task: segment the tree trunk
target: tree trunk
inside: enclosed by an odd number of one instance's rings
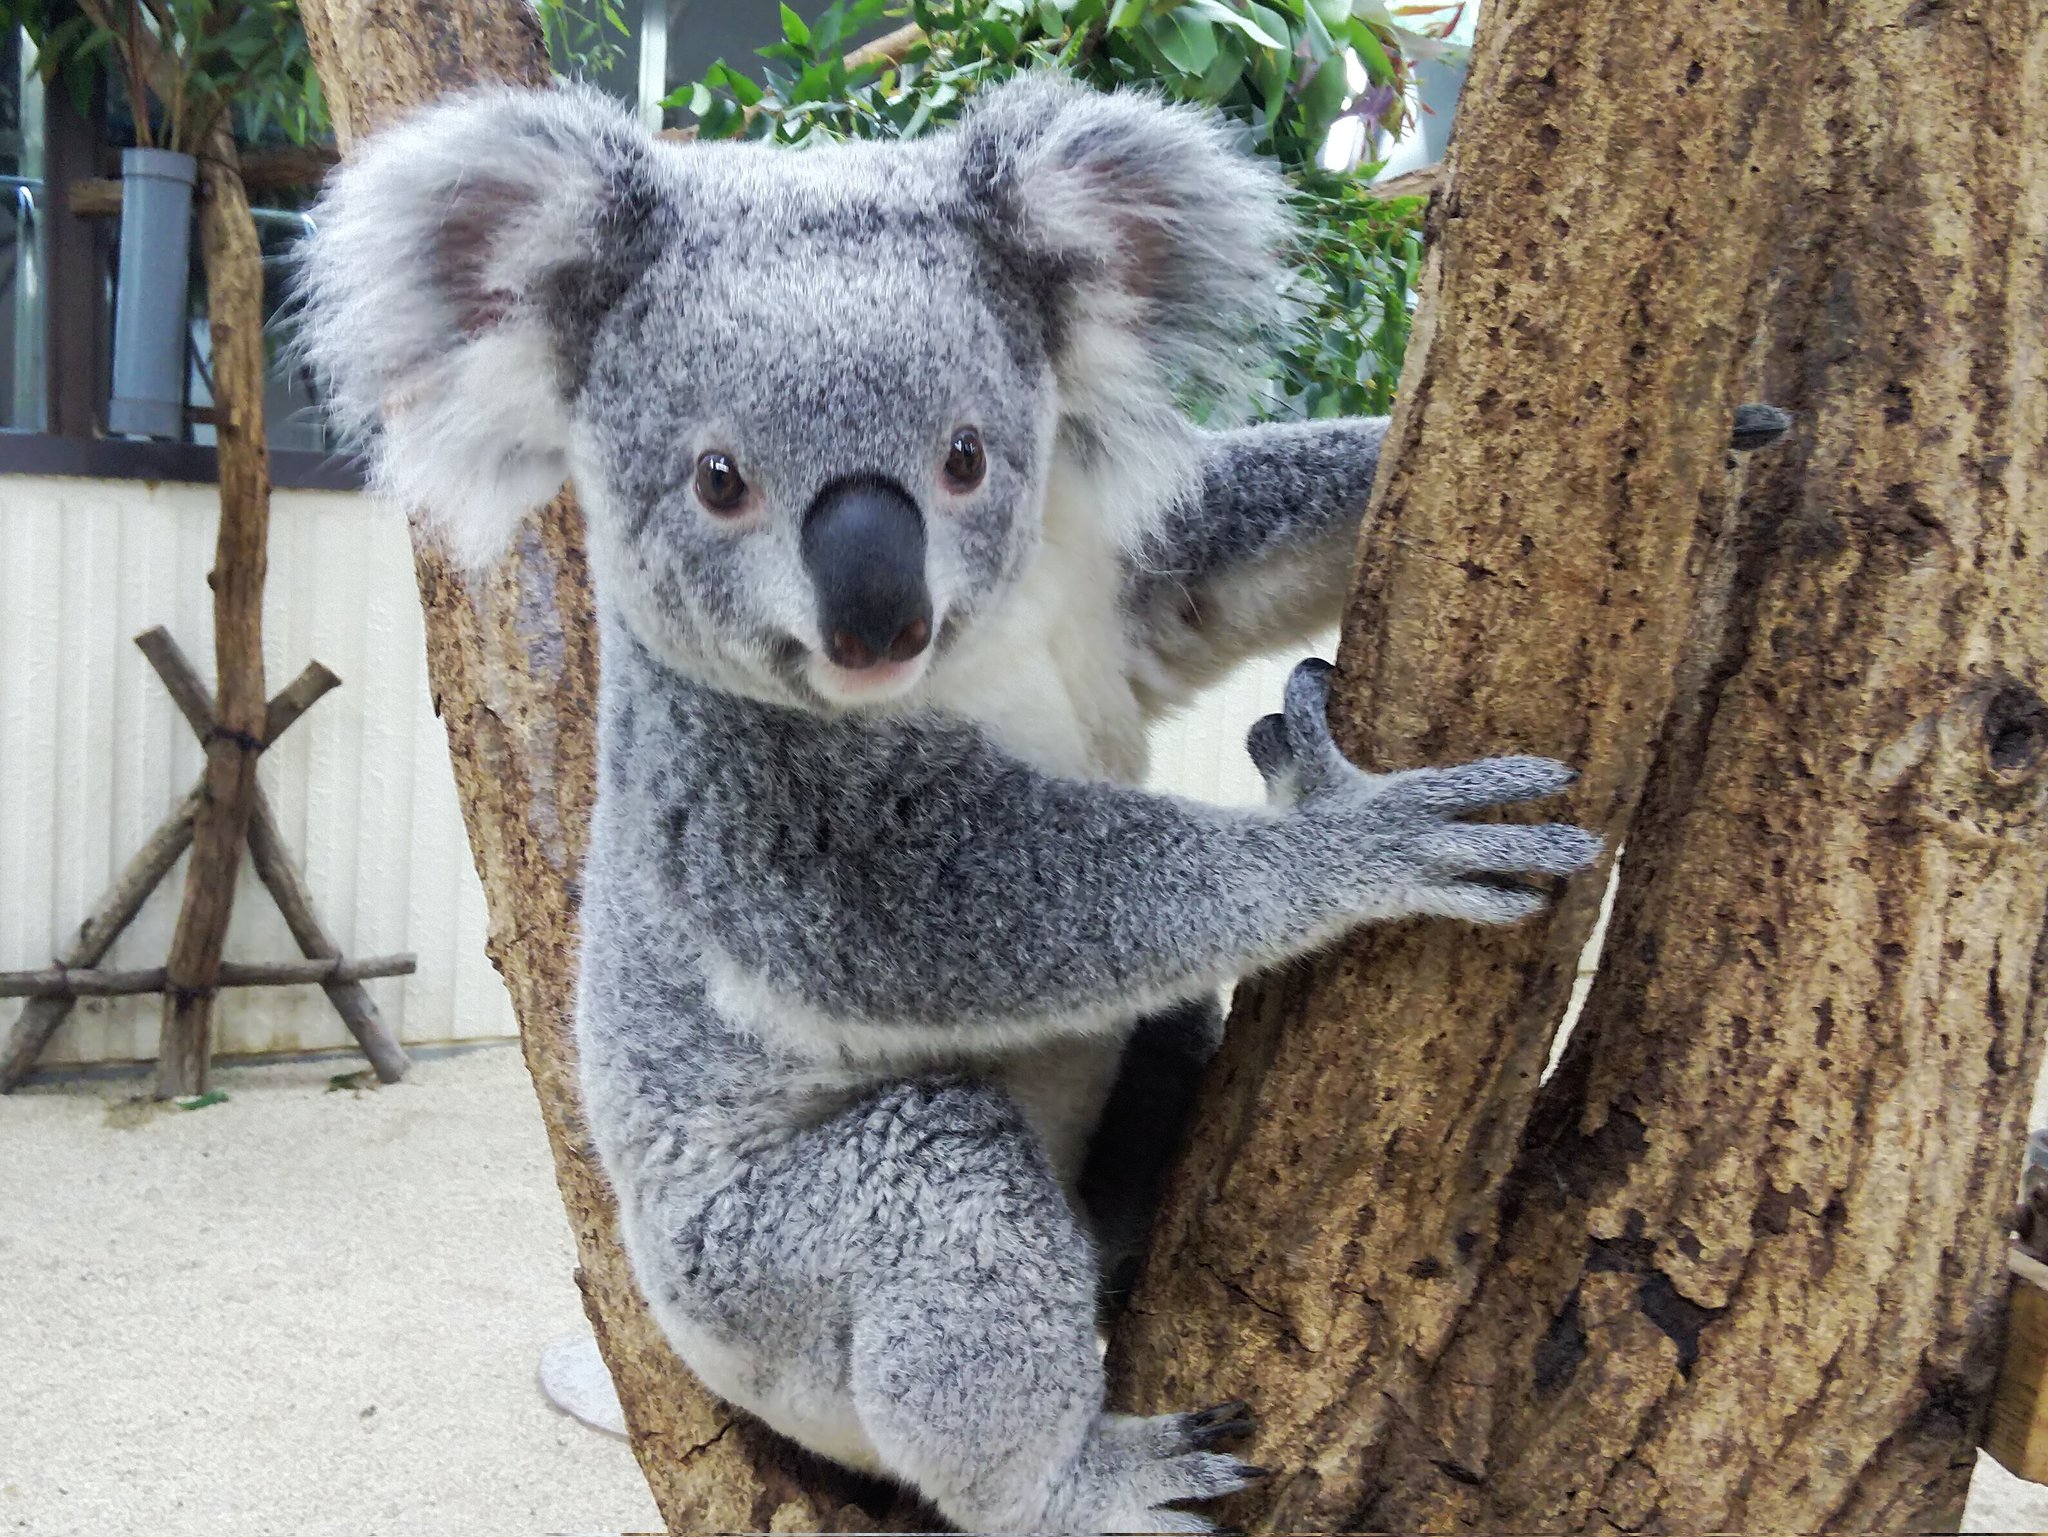
[[[2044,544],[2048,544],[2048,23],[2032,0],[1545,4],[1490,11],[1461,117],[1426,301],[1341,653],[1337,724],[1350,749],[1383,766],[1517,748],[1560,752],[1587,769],[1571,809],[1630,843],[1604,966],[1557,1077],[1537,1082],[1596,891],[1588,882],[1548,925],[1497,937],[1436,924],[1371,935],[1240,1009],[1116,1359],[1129,1392],[1147,1404],[1249,1393],[1267,1419],[1256,1458],[1286,1471],[1238,1514],[1260,1528],[1901,1530],[1954,1520],[1988,1403],[2003,1296],[2004,1229],[2040,1047],[2048,976]],[[1797,437],[1732,500],[1717,449],[1734,381],[1801,413]]]
[[[180,911],[168,959],[156,1092],[160,1099],[203,1093],[210,1071],[212,1008],[257,781],[267,708],[261,637],[270,487],[264,414],[263,268],[259,243],[229,126],[222,122],[201,146],[198,220],[208,297],[221,513],[212,573],[217,692],[216,722],[205,743],[206,766]]]
[[[1561,752],[1587,769],[1569,810],[1633,841],[1608,968],[1563,1071],[1539,1100],[1537,1080],[1598,892],[1585,882],[1550,921],[1507,936],[1422,924],[1371,936],[1241,1010],[1115,1363],[1127,1394],[1150,1408],[1253,1392],[1267,1418],[1260,1458],[1286,1471],[1240,1514],[1265,1526],[1779,1524],[1918,1519],[1949,1500],[1983,1393],[2006,1137],[2025,1114],[2048,854],[2029,851],[2048,716],[2030,684],[2048,638],[2031,576],[2045,451],[2040,371],[2043,45],[2023,3],[1637,5],[1526,3],[1490,15],[1437,221],[1436,252],[1343,652],[1338,729],[1360,758],[1383,767],[1509,749]],[[615,1240],[613,1206],[578,1122],[571,1019],[576,880],[591,792],[594,656],[578,514],[564,497],[490,583],[469,587],[422,550],[431,669],[493,918],[492,955],[510,985],[578,1242],[586,1299],[659,1505],[672,1528],[864,1526],[857,1493],[704,1395],[676,1364],[642,1308]],[[517,1],[306,0],[307,22],[344,138],[440,91],[481,78],[541,79],[538,37]],[[1764,382],[1808,415],[1796,452],[1738,502],[1723,451],[1731,405]],[[1676,892],[1713,923],[1704,944],[1672,921]]]
[[[820,1464],[704,1391],[675,1358],[644,1307],[619,1244],[614,1200],[582,1124],[572,1019],[578,960],[577,895],[593,794],[597,657],[580,512],[567,492],[527,527],[514,552],[486,582],[467,582],[428,545],[416,543],[416,566],[425,614],[431,688],[447,729],[470,842],[490,910],[489,953],[510,991],[577,1246],[584,1305],[617,1388],[636,1455],[669,1530],[860,1530],[882,1525],[892,1497],[885,1491]],[[443,93],[492,79],[540,85],[550,78],[538,26],[524,0],[302,0],[301,10],[344,151],[353,138]]]

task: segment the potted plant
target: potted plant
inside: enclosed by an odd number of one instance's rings
[[[324,106],[294,0],[15,0],[0,4],[0,19],[22,27],[36,46],[38,68],[48,80],[62,75],[76,94],[88,94],[103,63],[127,99],[137,142],[124,150],[109,429],[118,434],[174,438],[183,435],[192,211],[199,156],[217,137],[230,143],[237,128],[245,139],[270,130],[303,144],[326,130]]]

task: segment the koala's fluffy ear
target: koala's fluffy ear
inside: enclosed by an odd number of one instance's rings
[[[330,411],[343,429],[368,437],[377,488],[423,513],[458,560],[477,568],[501,555],[524,513],[552,497],[566,477],[570,398],[580,388],[595,327],[654,257],[663,219],[656,145],[621,108],[589,89],[499,89],[444,101],[368,140],[332,178],[313,213],[314,231],[300,253],[300,348],[325,385]]]
[[[967,191],[1004,247],[1034,268],[1035,285],[1052,297],[1050,343],[1070,414],[1123,416],[1162,403],[1176,384],[1229,387],[1258,359],[1250,346],[1282,313],[1289,223],[1283,182],[1273,169],[1234,144],[1228,124],[1214,114],[1135,92],[1099,93],[1054,72],[1025,75],[991,93],[961,125]]]

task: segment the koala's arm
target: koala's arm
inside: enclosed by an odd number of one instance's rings
[[[1533,912],[1542,899],[1483,879],[1506,871],[1566,872],[1589,861],[1598,842],[1574,827],[1460,823],[1470,809],[1554,793],[1570,776],[1550,760],[1519,758],[1385,776],[1365,775],[1342,760],[1326,734],[1322,676],[1306,665],[1290,689],[1291,747],[1262,746],[1261,764],[1291,803],[1279,811],[1238,811],[1043,773],[1005,755],[976,730],[944,721],[833,723],[760,716],[766,735],[725,726],[708,735],[687,779],[673,774],[674,757],[651,756],[647,782],[663,880],[681,901],[723,997],[782,1021],[804,1018],[929,1030],[995,1027],[1006,1039],[1090,1029],[1307,951],[1362,921],[1430,913],[1504,923]]]
[[[1353,569],[1359,536],[1388,426],[1387,418],[1341,418],[1318,422],[1273,424],[1198,436],[1202,458],[1199,494],[1170,508],[1130,554],[1125,601],[1140,643],[1184,686],[1207,687],[1250,656],[1305,642],[1338,622]],[[1750,403],[1734,412],[1729,447],[1736,452],[1755,451],[1778,441],[1792,426],[1790,414],[1768,404]]]
[[[1267,425],[1199,435],[1202,459],[1199,494],[1169,508],[1132,553],[1126,595],[1139,640],[1184,684],[1196,688],[1214,681],[1248,656],[1301,643],[1337,622],[1351,573],[1356,544],[1388,424],[1386,418],[1342,418],[1327,421]]]

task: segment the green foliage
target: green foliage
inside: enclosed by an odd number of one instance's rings
[[[245,144],[280,138],[299,145],[319,141],[329,134],[328,112],[295,0],[89,0],[75,5],[62,0],[0,0],[0,24],[22,27],[37,49],[37,66],[46,81],[62,80],[82,107],[104,69],[128,94],[140,143],[190,151],[200,143],[223,112],[232,113],[236,138]]]
[[[783,38],[763,51],[755,74],[723,61],[663,104],[692,111],[703,137],[751,137],[797,144],[813,139],[911,137],[954,117],[974,94],[1022,70],[1053,65],[1101,89],[1145,85],[1177,100],[1212,105],[1243,126],[1248,147],[1275,159],[1296,190],[1302,227],[1301,260],[1309,283],[1302,310],[1276,361],[1268,399],[1253,404],[1269,414],[1318,415],[1383,412],[1390,401],[1409,330],[1409,294],[1419,268],[1421,199],[1383,201],[1369,191],[1370,164],[1353,171],[1325,171],[1317,161],[1333,125],[1346,116],[1388,129],[1402,127],[1411,61],[1450,51],[1441,38],[1457,21],[1463,5],[1424,3],[1396,13],[1374,0],[908,0],[836,0],[812,23],[783,6]],[[884,20],[908,16],[925,35],[898,63],[879,59],[848,69],[847,43]],[[1348,68],[1355,60],[1366,86],[1354,94]]]
[[[1419,197],[1381,199],[1357,175],[1303,175],[1298,195],[1302,211],[1302,261],[1312,281],[1306,308],[1277,360],[1279,392],[1297,414],[1310,417],[1385,413],[1390,407],[1410,331],[1410,296],[1420,273],[1422,253],[1420,223],[1426,200]]]
[[[571,77],[608,73],[624,61],[625,51],[620,39],[631,35],[626,18],[614,0],[591,0],[590,4],[572,0],[535,0],[535,11],[541,23],[549,57]]]

